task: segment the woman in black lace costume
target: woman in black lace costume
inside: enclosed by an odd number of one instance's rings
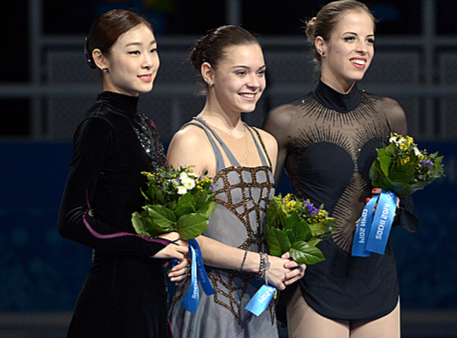
[[[140,211],[144,201],[140,189],[146,187],[146,179],[140,172],[152,171],[167,164],[162,144],[154,124],[144,115],[137,112],[138,94],[151,91],[159,65],[157,46],[151,25],[141,17],[129,11],[115,10],[104,14],[93,23],[86,44],[86,55],[89,66],[100,69],[103,76],[103,90],[92,107],[86,113],[74,135],[74,148],[70,171],[63,196],[58,221],[59,232],[62,236],[93,248],[93,260],[88,276],[78,299],[67,337],[88,338],[153,338],[168,337],[167,303],[168,298],[163,267],[165,259],[176,258],[182,261],[168,274],[172,282],[180,282],[187,273],[187,242],[180,241],[176,233],[167,234],[160,238],[146,238],[136,235],[131,222],[131,214],[135,211]]]
[[[265,242],[262,235],[265,218],[265,208],[274,191],[273,169],[276,161],[277,143],[270,134],[244,124],[241,119],[241,112],[252,112],[265,88],[265,65],[262,51],[256,38],[244,29],[234,26],[223,26],[212,30],[197,42],[189,57],[195,69],[200,72],[206,84],[207,98],[204,108],[194,119],[174,135],[169,148],[168,159],[171,165],[195,165],[194,171],[198,174],[206,172],[215,179],[215,201],[219,204],[211,218],[209,225],[202,236],[197,237],[209,278],[216,294],[208,296],[200,290],[200,300],[196,313],[187,312],[181,305],[182,297],[188,290],[190,281],[177,290],[170,313],[173,332],[176,338],[187,337],[252,337],[273,338],[278,336],[273,302],[259,317],[249,312],[244,308],[267,278],[269,283],[281,290],[303,276],[304,267],[288,259],[287,255],[282,258],[268,256],[265,252]],[[261,268],[261,263],[269,260],[270,264]]]
[[[357,89],[357,81],[362,79],[374,55],[374,40],[375,20],[365,5],[357,1],[344,0],[330,3],[323,7],[316,17],[307,23],[307,34],[314,47],[315,58],[321,70],[321,77],[315,89],[299,101],[272,109],[263,127],[275,136],[279,144],[278,163],[275,176],[280,177],[284,167],[290,179],[293,190],[298,197],[308,199],[316,205],[322,204],[338,222],[333,238],[318,244],[327,260],[309,267],[297,289],[282,293],[278,306],[278,317],[287,308],[287,319],[290,337],[368,337],[400,337],[399,304],[399,290],[394,255],[390,239],[384,255],[374,254],[367,258],[353,257],[351,253],[355,227],[372,189],[368,173],[372,163],[376,157],[376,148],[380,148],[388,139],[390,131],[407,135],[406,114],[395,100],[366,93]],[[396,212],[395,226],[402,225],[412,232],[418,228],[419,223],[412,213],[412,203],[410,198],[403,198]]]

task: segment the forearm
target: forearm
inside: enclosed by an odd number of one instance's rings
[[[100,251],[118,253],[128,255],[135,255],[149,257],[153,256],[167,245],[169,241],[161,240],[156,240],[144,238],[129,232],[122,232],[118,231],[89,215],[88,210],[83,208],[76,208],[67,213],[62,210],[59,216],[58,227],[61,236]]]
[[[253,273],[259,273],[260,254],[252,251],[247,251],[227,245],[218,241],[202,235],[197,238],[197,240],[201,248],[204,264],[212,267],[236,270],[241,270],[242,264],[243,266],[242,271]]]

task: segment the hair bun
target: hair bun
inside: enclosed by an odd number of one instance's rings
[[[306,23],[306,34],[308,38],[308,40],[312,43],[314,43],[315,36],[315,29],[316,17],[314,17]]]
[[[86,59],[86,61],[89,67],[93,69],[96,69],[97,67],[95,64],[93,59],[88,50],[89,50],[88,45],[88,39],[86,35],[85,39],[84,52]]]

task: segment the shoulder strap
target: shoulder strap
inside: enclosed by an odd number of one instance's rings
[[[252,136],[259,154],[260,160],[261,158],[262,165],[271,167],[272,166],[271,161],[260,134],[256,128],[253,128],[249,126],[245,123],[245,125],[250,132]],[[259,144],[254,136],[253,131],[255,132],[260,142],[260,146]],[[266,155],[266,159],[264,155],[264,153]],[[260,147],[261,144],[262,150]],[[263,153],[262,151],[263,148]]]
[[[197,121],[207,128],[208,129],[204,131],[208,134],[207,130],[209,130],[214,137],[218,142],[222,148],[226,155],[232,166],[240,166],[239,162],[238,162],[229,149],[219,136],[215,132],[215,131],[211,129],[209,125],[203,120],[197,117],[192,118]]]
[[[202,125],[200,123],[192,122],[192,121],[183,125],[182,128],[189,125],[194,125],[202,129],[206,134],[212,146],[216,159],[216,172],[218,172],[223,169],[225,168],[225,163],[221,152],[214,139],[211,135],[209,131]]]

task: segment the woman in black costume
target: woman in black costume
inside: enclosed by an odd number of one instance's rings
[[[87,111],[74,136],[74,146],[72,162],[61,205],[58,223],[59,232],[62,236],[94,248],[92,266],[78,299],[67,337],[99,338],[104,337],[134,338],[167,337],[169,330],[167,315],[167,305],[168,297],[163,267],[165,259],[175,258],[182,261],[169,272],[170,281],[179,283],[187,273],[187,242],[179,240],[177,233],[169,233],[160,238],[151,239],[136,235],[131,222],[131,213],[141,210],[144,200],[139,189],[145,188],[146,180],[141,171],[155,171],[159,167],[167,165],[163,147],[154,123],[137,111],[138,95],[151,90],[159,65],[156,42],[151,25],[139,15],[123,10],[114,10],[104,14],[93,23],[86,42],[86,56],[90,68],[100,69],[103,77],[103,91],[93,106]]]
[[[284,167],[290,179],[294,193],[300,198],[308,199],[316,205],[324,204],[326,210],[339,221],[331,240],[321,242],[319,246],[327,260],[308,267],[304,278],[298,283],[299,287],[288,294],[282,293],[277,311],[286,310],[290,337],[326,337],[391,338],[400,337],[399,303],[399,290],[394,256],[390,239],[384,255],[374,254],[369,257],[353,257],[351,253],[355,227],[372,189],[368,173],[372,163],[376,157],[376,148],[381,148],[383,143],[388,141],[389,132],[407,135],[406,117],[403,110],[395,100],[366,93],[357,89],[357,81],[362,79],[374,55],[374,40],[375,20],[365,4],[352,0],[330,2],[320,10],[316,17],[307,23],[306,32],[314,48],[314,56],[321,70],[321,77],[315,89],[301,100],[290,104],[283,105],[272,110],[263,127],[277,138],[279,145],[278,163],[276,173],[278,183]],[[401,225],[413,232],[420,224],[412,213],[412,200],[403,197],[396,213],[395,226]]]

